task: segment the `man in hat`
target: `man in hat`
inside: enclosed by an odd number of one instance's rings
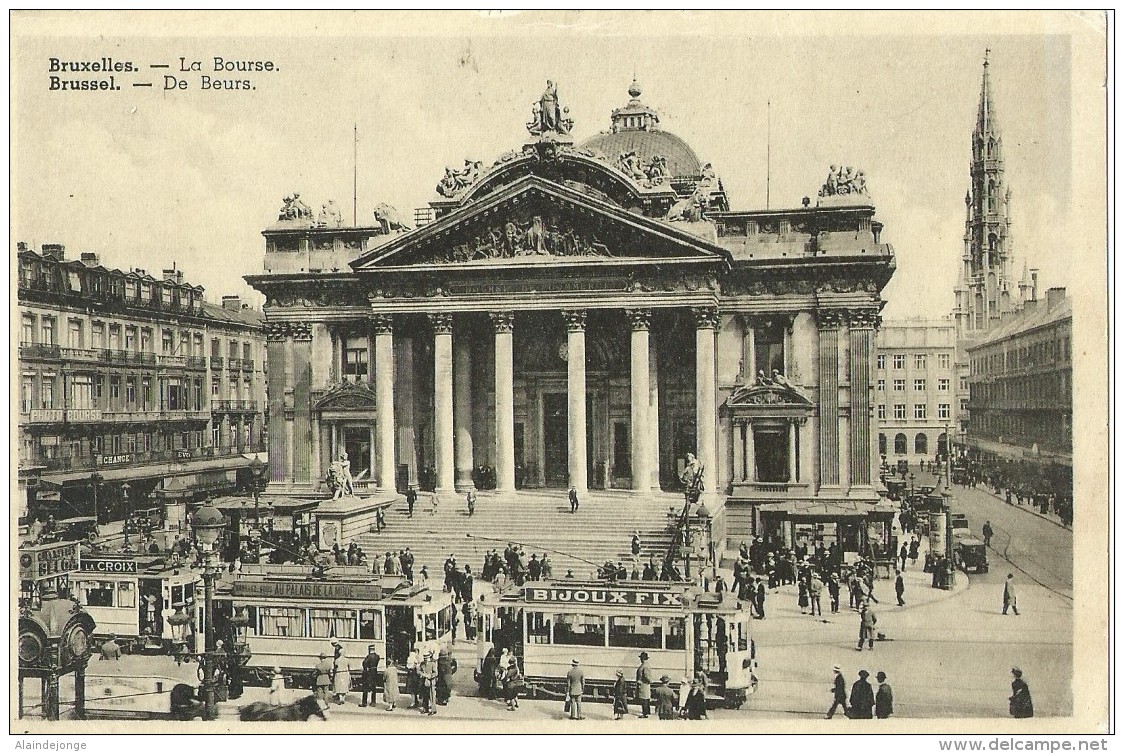
[[[405,496],[408,508],[408,516],[412,518],[418,497],[416,486],[410,485]]]
[[[659,679],[659,683],[652,689],[652,694],[653,698],[656,703],[658,718],[662,720],[676,719],[675,708],[677,700],[677,695],[671,687],[671,680],[669,676],[664,675]]]
[[[901,570],[897,570],[895,580],[895,590],[898,606],[904,606],[905,604],[903,597],[905,589],[904,578]]]
[[[101,660],[110,660],[119,661],[121,656],[121,650],[116,641],[116,636],[112,633],[108,638],[99,648]]]
[[[825,716],[825,719],[831,719],[838,708],[842,707],[845,715],[849,714],[849,709],[847,701],[845,682],[840,665],[834,665],[833,668],[834,675],[832,688],[833,702]]]
[[[581,700],[584,693],[584,672],[580,667],[578,658],[572,658],[571,667],[567,674],[569,709],[570,714],[568,719],[575,720],[581,720],[585,718],[581,713]]]
[[[375,706],[378,681],[378,666],[381,659],[375,644],[369,644],[368,653],[362,662],[362,694],[360,707],[368,707],[368,695],[370,695],[371,706]]]
[[[873,650],[875,627],[878,618],[865,600],[860,603],[860,619],[859,636],[857,650],[862,651],[864,641],[868,643],[869,650]]]
[[[1014,613],[1018,617],[1019,611],[1017,605],[1017,599],[1016,590],[1013,581],[1013,574],[1009,573],[1004,584],[1003,599],[1003,615],[1007,615],[1009,607]]]
[[[325,652],[319,653],[319,660],[314,669],[315,676],[314,683],[314,691],[317,698],[322,701],[327,701],[328,695],[328,690],[331,685],[332,663]]]
[[[875,702],[874,690],[868,680],[869,672],[864,669],[859,671],[859,678],[852,686],[850,696],[851,718],[856,719],[872,719]]]
[[[419,669],[420,678],[423,689],[424,706],[422,710],[422,714],[436,715],[436,690],[438,671],[437,664],[433,650],[429,649],[425,653]]]
[[[885,719],[889,717],[893,714],[893,695],[891,686],[886,681],[887,676],[882,670],[876,674],[876,678],[879,684],[875,697],[875,714],[878,719]]]
[[[640,718],[647,718],[650,714],[651,698],[651,686],[652,676],[651,669],[648,663],[649,657],[648,652],[642,652],[639,654],[640,664],[636,671],[637,695],[637,700],[641,708]]]

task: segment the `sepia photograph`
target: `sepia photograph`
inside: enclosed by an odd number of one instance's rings
[[[410,733],[965,735],[1006,750],[1023,735],[1113,733],[1110,224],[1111,12],[740,12],[380,11],[13,11],[10,15],[10,563],[10,733],[31,742],[56,734]]]

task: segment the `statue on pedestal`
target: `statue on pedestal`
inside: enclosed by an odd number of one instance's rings
[[[540,136],[546,133],[551,132],[561,135],[569,134],[573,124],[572,119],[568,118],[568,108],[562,108],[559,101],[556,84],[548,79],[545,89],[538,102],[532,108],[532,120],[526,124],[529,132],[534,136]]]
[[[329,490],[332,494],[332,499],[338,499],[346,495],[354,495],[353,482],[350,470],[350,462],[345,452],[341,453],[339,460],[330,463],[326,479]]]

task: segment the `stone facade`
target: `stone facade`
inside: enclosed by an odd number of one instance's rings
[[[704,495],[731,536],[745,536],[758,525],[754,506],[785,499],[876,501],[877,451],[872,425],[872,366],[881,292],[895,265],[867,194],[791,210],[731,211],[721,182],[678,138],[660,130],[634,88],[631,105],[613,113],[613,130],[576,146],[565,133],[537,127],[529,143],[485,166],[449,170],[424,226],[402,232],[382,227],[332,227],[285,217],[266,231],[265,273],[246,278],[267,297],[271,470],[274,490],[319,490],[328,459],[346,452],[357,481],[387,492],[417,483],[447,492],[487,483],[505,491],[520,487],[624,488],[641,495],[681,488],[680,476],[691,452],[703,463]]]

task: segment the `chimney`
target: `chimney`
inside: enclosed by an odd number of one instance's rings
[[[21,241],[17,243],[17,252],[24,252],[28,250],[28,246],[26,242]]]
[[[224,295],[221,300],[222,308],[226,310],[237,311],[241,311],[242,307],[242,303],[240,297],[236,295]]]
[[[172,269],[164,269],[162,272],[162,278],[164,282],[175,282],[176,275],[176,271],[173,267]]]
[[[183,274],[182,270],[177,270],[175,278],[175,283],[183,285]]]
[[[99,265],[99,259],[97,253],[85,252],[81,252],[80,259],[83,264],[90,267],[95,267]]]
[[[1030,269],[1031,279],[1031,291],[1030,296],[1031,300],[1037,300],[1038,286],[1038,274],[1039,270],[1035,268]]]
[[[58,261],[63,261],[65,258],[65,246],[61,244],[55,244],[42,244],[41,249],[41,253],[46,257],[48,257]]]
[[[1046,304],[1047,310],[1052,310],[1063,303],[1066,297],[1066,289],[1063,287],[1052,287],[1046,291]]]

